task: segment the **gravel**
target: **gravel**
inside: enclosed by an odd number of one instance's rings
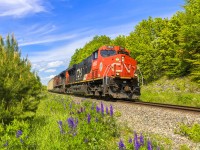
[[[121,116],[117,118],[119,122],[127,122],[128,127],[129,127],[134,130],[138,133],[142,132],[150,135],[159,134],[161,137],[169,139],[172,141],[172,149],[177,150],[179,149],[180,145],[186,145],[192,150],[200,150],[200,143],[195,143],[188,139],[187,137],[176,134],[174,132],[178,125],[178,123],[186,123],[184,124],[199,123],[200,125],[200,113],[198,113],[183,111],[170,109],[154,107],[137,105],[138,104],[131,104],[119,102],[102,101],[105,105],[110,106],[110,104],[112,104],[114,109],[114,113],[118,110],[121,114]],[[74,101],[78,101],[83,100],[83,98],[73,96]],[[94,101],[97,103],[101,103],[101,100],[90,99],[88,100]]]

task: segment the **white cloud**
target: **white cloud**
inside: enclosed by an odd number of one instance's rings
[[[56,69],[49,69],[47,70],[43,71],[49,73],[56,72]]]
[[[85,37],[85,38],[77,40],[69,44],[63,45],[63,46],[48,50],[40,52],[33,52],[28,55],[30,56],[29,59],[30,59],[32,63],[37,63],[37,64],[41,62],[58,61],[62,60],[61,61],[65,60],[69,61],[69,60],[74,53],[77,48],[80,48],[84,46],[86,42],[90,41],[93,38],[91,37]]]
[[[44,7],[43,5],[42,7],[42,0],[0,0],[0,16],[7,16],[22,17],[28,15],[26,14],[35,13],[44,12],[46,11]]]
[[[60,66],[63,64],[63,61],[52,61],[54,62],[50,62],[47,64],[47,68],[59,67]]]
[[[57,75],[49,75],[51,76],[43,77],[40,79],[43,80],[47,81],[55,77]]]
[[[30,45],[40,44],[54,42],[65,40],[70,39],[76,37],[76,35],[52,35],[54,36],[44,37],[43,37],[39,40],[34,39],[30,39],[27,41],[18,41],[20,42],[19,46],[23,46]]]

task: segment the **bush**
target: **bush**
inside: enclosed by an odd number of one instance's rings
[[[3,41],[3,39],[0,35],[0,106],[1,110],[0,115],[0,120],[7,124],[15,118],[19,118],[26,113],[32,114],[31,113],[31,112],[35,112],[37,108],[37,105],[39,102],[38,94],[39,95],[41,91],[41,85],[39,77],[37,76],[35,72],[31,72],[31,65],[28,59],[27,58],[23,59],[21,57],[17,42],[13,35],[12,37],[8,36],[7,37],[6,41]],[[28,116],[30,115],[25,115]]]

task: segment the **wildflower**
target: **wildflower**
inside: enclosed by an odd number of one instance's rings
[[[141,132],[140,137],[140,145],[144,145],[144,138]]]
[[[147,147],[148,150],[153,150],[150,140],[148,140]]]
[[[96,108],[97,113],[101,112],[100,111],[100,109],[97,105]]]
[[[90,114],[88,114],[87,119],[88,123],[90,123],[91,118]]]
[[[22,135],[22,131],[20,130],[18,130],[16,134],[17,139],[18,138]]]
[[[71,128],[76,128],[76,127],[78,123],[78,119],[77,118],[75,123],[75,121],[72,117],[70,118],[68,118],[67,122],[68,120],[68,126]]]
[[[101,112],[103,116],[104,114],[104,107],[102,101],[101,103]]]
[[[120,142],[118,144],[120,150],[126,149],[125,148],[125,146],[122,140],[120,138]]]
[[[135,150],[139,150],[140,146],[140,145],[138,141],[137,133],[135,131],[134,134],[134,144]]]
[[[160,147],[158,145],[157,150],[160,150]]]
[[[113,108],[111,104],[110,106],[110,112],[111,118],[113,115]]]
[[[130,137],[128,142],[131,143],[132,143],[132,138]]]
[[[106,107],[106,113],[108,116],[108,107]]]
[[[62,125],[63,125],[62,121],[58,121],[60,132],[61,134],[64,133]]]

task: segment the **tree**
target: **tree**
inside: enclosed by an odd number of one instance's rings
[[[122,35],[117,36],[116,38],[112,40],[111,44],[115,46],[120,46],[125,48],[126,46],[126,36]]]
[[[126,46],[131,52],[131,56],[137,60],[144,77],[147,82],[152,81],[159,78],[165,73],[164,71],[164,67],[163,67],[166,61],[165,58],[167,54],[166,43],[162,36],[162,32],[167,28],[168,24],[168,19],[156,18],[154,19],[150,17],[148,20],[144,20],[141,22],[136,26],[134,31],[130,33],[130,34],[126,39]]]
[[[0,35],[0,90],[0,106],[1,108],[0,117],[4,122],[8,122],[12,120],[13,118],[23,116],[21,115],[26,115],[27,112],[30,113],[35,111],[39,102],[39,97],[38,99],[39,94],[41,91],[41,85],[39,77],[37,76],[35,72],[31,72],[31,65],[28,59],[27,58],[23,59],[21,57],[17,42],[14,37],[7,36],[5,43]]]
[[[186,63],[185,67],[187,70],[186,74],[191,74],[194,80],[196,80],[200,85],[200,0],[186,0],[186,3],[184,7],[185,11],[181,14],[179,16],[181,19],[181,26],[179,35],[180,45],[182,52],[183,61]]]

